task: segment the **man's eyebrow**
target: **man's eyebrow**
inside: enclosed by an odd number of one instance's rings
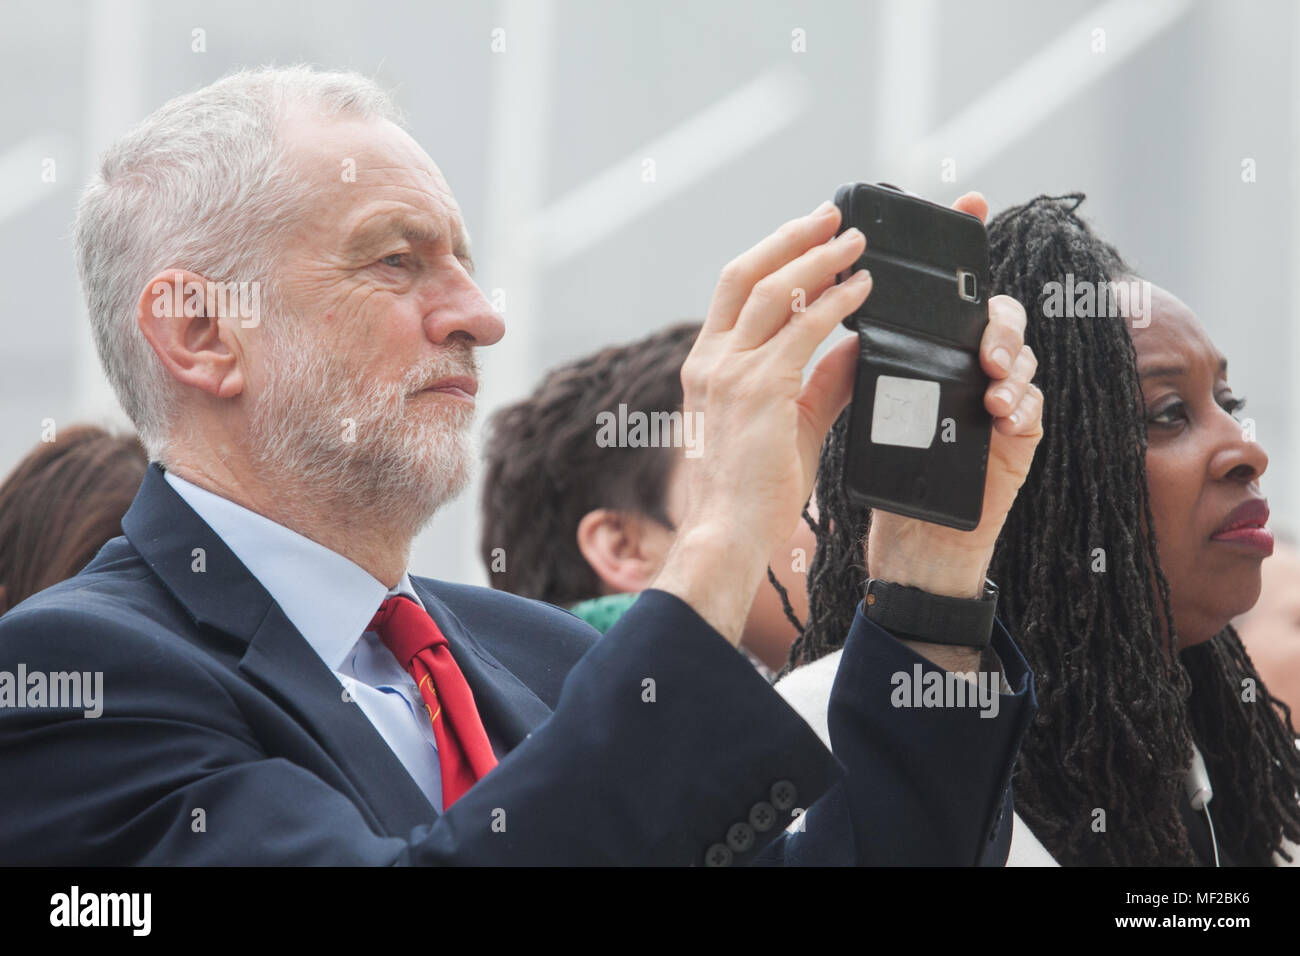
[[[346,248],[350,251],[364,249],[390,238],[403,238],[412,243],[423,242],[439,242],[442,238],[442,232],[438,228],[406,216],[393,216],[389,215],[371,219],[353,232],[346,242]]]
[[[441,229],[418,219],[403,215],[387,216],[372,220],[352,234],[345,247],[348,252],[357,253],[371,248],[389,238],[400,238],[413,245],[437,244],[445,238]],[[454,254],[467,261],[467,270],[472,275],[474,271],[474,263],[470,253],[468,239],[463,230],[457,230]]]

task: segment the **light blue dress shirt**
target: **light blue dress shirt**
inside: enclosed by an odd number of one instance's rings
[[[336,677],[360,708],[438,812],[442,811],[440,770],[432,726],[415,683],[368,625],[385,598],[401,593],[423,606],[406,573],[395,588],[389,589],[362,568],[341,555],[253,511],[167,472],[164,479],[224,542],[255,577]]]

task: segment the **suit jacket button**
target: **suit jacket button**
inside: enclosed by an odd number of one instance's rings
[[[776,822],[776,810],[768,801],[760,801],[751,808],[748,817],[749,824],[757,832],[768,832]]]
[[[797,791],[792,781],[784,780],[773,784],[770,791],[770,801],[774,808],[780,811],[790,810],[795,804]]]
[[[736,853],[743,853],[747,851],[755,844],[755,832],[749,824],[743,822],[739,822],[732,825],[727,832],[726,839],[727,845]]]
[[[731,849],[725,845],[720,843],[715,843],[706,851],[705,858],[705,863],[706,867],[723,867],[730,866],[733,860],[733,854]]]

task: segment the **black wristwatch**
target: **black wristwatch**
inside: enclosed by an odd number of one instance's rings
[[[864,612],[867,619],[884,628],[900,639],[984,649],[990,644],[998,597],[998,587],[986,578],[982,597],[975,599],[964,599],[937,595],[915,588],[872,578],[867,583]]]

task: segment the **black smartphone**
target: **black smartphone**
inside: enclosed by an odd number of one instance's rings
[[[886,184],[851,183],[839,187],[834,199],[842,214],[841,232],[855,226],[866,235],[865,251],[840,280],[865,267],[873,274],[872,290],[862,306],[843,323],[859,335],[859,354],[843,473],[845,492],[853,502],[963,530],[973,530],[980,521],[992,422],[982,400],[989,381],[980,365],[978,349],[987,322],[988,248],[986,229],[977,218],[914,196]]]

